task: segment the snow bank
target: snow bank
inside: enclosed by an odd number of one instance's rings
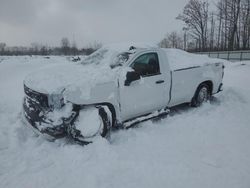
[[[249,145],[250,141],[250,90],[248,82],[250,78],[250,61],[243,67],[239,62],[225,68],[224,90],[210,104],[206,104],[199,108],[192,108],[185,106],[172,109],[172,113],[167,118],[153,122],[149,121],[141,124],[136,128],[114,132],[111,137],[110,142],[102,138],[97,139],[94,143],[84,147],[70,143],[66,140],[58,140],[54,142],[49,142],[39,137],[35,136],[33,132],[22,123],[20,113],[23,94],[22,81],[25,75],[40,68],[52,65],[49,61],[32,63],[32,58],[27,62],[19,63],[18,58],[14,59],[10,58],[6,64],[5,60],[0,63],[0,187],[11,188],[44,187],[48,188],[57,187],[63,188],[86,187],[93,188],[98,187],[133,187],[158,188],[167,187],[204,188],[219,188],[223,187],[230,188],[248,188],[250,184],[250,149]]]

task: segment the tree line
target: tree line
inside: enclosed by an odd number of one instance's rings
[[[159,46],[164,47],[180,48],[189,51],[213,51],[236,50],[250,50],[250,0],[218,0],[215,4],[215,10],[210,10],[210,6],[208,0],[190,0],[185,6],[181,14],[178,15],[176,19],[184,22],[184,26],[182,30],[178,32],[176,31],[169,33],[160,41]]]
[[[66,36],[61,39],[61,45],[58,47],[52,47],[45,45],[37,43],[31,43],[30,47],[16,46],[9,46],[5,43],[4,42],[0,42],[0,55],[4,55],[8,56],[15,55],[45,55],[43,56],[50,55],[64,55],[69,56],[84,55],[88,55],[92,53],[98,49],[102,46],[102,44],[98,42],[94,42],[88,45],[87,47],[83,48],[78,48],[75,41],[71,42],[69,40]]]
[[[166,35],[159,43],[159,47],[170,48],[179,48],[184,50],[197,52],[198,51],[216,51],[239,50],[250,50],[250,0],[215,0],[214,4],[207,0],[190,0],[183,9],[183,11],[176,18],[184,23],[184,26],[181,31],[175,31],[166,34]],[[0,43],[0,55],[76,55],[89,54],[102,46],[97,41],[88,47],[79,49],[74,41],[70,43],[69,39],[65,37],[61,41],[61,46],[57,47],[50,47],[36,43],[32,43],[30,47],[9,47],[4,43]],[[212,4],[215,8],[211,8]]]

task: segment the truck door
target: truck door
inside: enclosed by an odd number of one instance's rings
[[[139,74],[141,78],[138,80],[131,82],[129,86],[124,86],[124,79],[120,79],[120,95],[121,115],[123,121],[142,115],[155,111],[162,108],[166,106],[170,96],[166,93],[168,89],[166,84],[171,81],[166,79],[163,73],[159,62],[159,58],[157,52],[148,52],[150,53],[145,53],[137,57],[130,65],[130,66],[135,72]]]

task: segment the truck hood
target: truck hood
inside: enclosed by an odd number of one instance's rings
[[[94,64],[88,65],[77,64],[61,65],[56,64],[45,68],[41,69],[26,76],[24,83],[27,87],[38,92],[46,94],[52,94],[67,93],[76,92],[80,95],[79,98],[86,99],[90,98],[91,89],[97,85],[116,80],[117,70],[113,70],[108,66],[92,65]]]

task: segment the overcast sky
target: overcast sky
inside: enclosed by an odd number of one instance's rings
[[[78,47],[86,46],[89,42],[97,41],[104,44],[130,41],[143,42],[158,42],[168,32],[175,30],[181,30],[182,26],[182,22],[175,19],[177,15],[181,12],[188,0],[0,0],[0,42],[5,42],[8,46],[19,45],[24,45],[28,46],[33,42],[37,42],[53,46],[60,45],[61,37],[67,37],[72,41],[75,37]]]

